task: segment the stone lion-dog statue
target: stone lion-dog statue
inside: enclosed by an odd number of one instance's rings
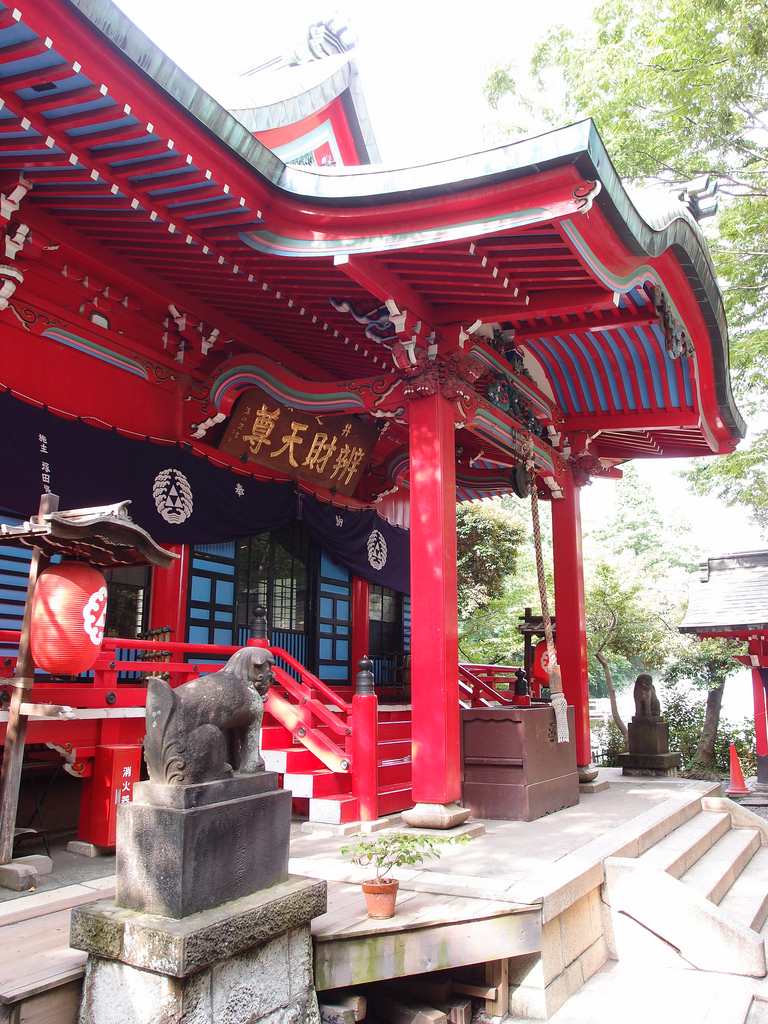
[[[174,689],[159,677],[150,677],[147,687],[146,714],[147,732],[144,744],[145,757],[151,782],[167,784],[194,784],[261,771],[265,768],[259,749],[264,697],[274,679],[272,668],[275,659],[267,648],[245,647],[235,653],[220,671],[199,677]]]
[[[636,680],[634,688],[635,717],[659,717],[661,713],[660,703],[651,676],[647,674],[639,674]]]

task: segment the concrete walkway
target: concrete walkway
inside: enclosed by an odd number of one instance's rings
[[[618,769],[602,770],[598,781],[610,781],[610,789],[582,795],[578,805],[532,822],[483,820],[484,833],[463,846],[446,848],[441,858],[400,874],[401,888],[485,898],[509,899],[531,878],[554,867],[559,860],[600,839],[608,843],[632,820],[654,810],[665,801],[688,798],[701,784],[682,779],[624,778]],[[646,970],[610,961],[549,1019],[555,1024],[637,1024],[676,1022],[690,1024],[767,1024],[768,981],[676,968]],[[98,891],[108,888],[113,879],[114,857],[87,859],[53,848],[54,873],[40,877],[35,893],[18,893],[0,889],[0,921],[37,915],[67,895],[55,890],[82,885]],[[308,831],[306,823],[295,821],[292,828],[290,873],[341,881],[360,881],[361,873],[339,851],[349,838],[324,831]],[[749,1009],[753,997],[764,1000]]]
[[[654,968],[652,972],[643,967],[610,961],[549,1018],[549,1024],[669,1024],[764,1024],[768,1021],[768,981],[702,971],[670,968]],[[509,1024],[522,1018],[508,1018]]]
[[[422,884],[461,886],[483,890],[479,895],[486,896],[489,888],[494,895],[512,887],[589,843],[602,837],[665,801],[701,788],[703,784],[685,779],[652,779],[623,777],[620,769],[602,769],[597,781],[609,781],[610,788],[601,792],[582,794],[579,804],[531,822],[483,820],[484,833],[465,845],[445,848],[440,859],[426,862],[421,869],[397,872],[403,888],[417,880]],[[308,832],[295,825],[291,841],[291,872],[341,881],[360,881],[363,874],[338,852],[349,838],[324,831]],[[392,827],[398,827],[398,820],[393,818]]]

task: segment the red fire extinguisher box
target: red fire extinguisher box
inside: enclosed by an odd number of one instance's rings
[[[136,744],[117,745],[100,745],[96,747],[93,775],[88,779],[84,779],[78,839],[102,847],[114,847],[116,840],[116,828],[117,808],[121,803],[131,802],[134,782],[140,781],[141,747]]]

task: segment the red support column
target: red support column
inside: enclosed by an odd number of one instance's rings
[[[569,470],[564,485],[564,498],[552,500],[552,515],[557,642],[557,654],[562,676],[563,690],[569,705],[574,705],[577,761],[578,766],[588,766],[591,762],[588,677],[580,504],[579,490]]]
[[[358,663],[362,657],[366,657],[370,654],[369,647],[370,634],[369,629],[369,582],[353,574],[352,580],[351,619],[351,677],[354,681]]]
[[[364,821],[375,821],[378,817],[378,703],[375,693],[355,693],[352,699],[352,738],[353,794],[357,797],[359,820]]]
[[[181,642],[186,641],[186,624],[189,560],[190,549],[187,545],[168,545],[167,549],[180,555],[168,569],[153,568],[149,625],[151,629],[157,629],[169,625],[173,631],[171,639]]]
[[[766,690],[764,678],[768,673],[768,669],[759,665],[762,659],[763,643],[760,639],[752,639],[749,643],[749,650],[753,663],[752,668],[753,698],[756,746],[757,778],[760,790],[768,785],[768,723]]]
[[[470,814],[451,806],[461,797],[459,744],[457,575],[454,410],[452,404],[439,394],[410,401],[409,407],[411,529],[410,548],[411,555],[412,669],[412,776],[413,798],[418,805],[406,820],[421,827],[450,827]]]

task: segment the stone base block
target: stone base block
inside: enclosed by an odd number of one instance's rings
[[[599,773],[599,768],[590,763],[589,765],[579,765],[577,768],[578,777],[580,785],[587,785],[594,782],[596,780]]]
[[[277,935],[307,923],[326,911],[326,881],[291,876],[287,881],[271,888],[179,920],[126,909],[110,899],[72,909],[70,945],[102,958],[118,960],[132,967],[183,978],[212,966],[223,958],[236,955],[269,941]]]
[[[452,828],[465,822],[470,816],[471,812],[470,808],[461,808],[456,803],[444,804],[417,803],[413,808],[402,812],[403,822],[412,827],[443,830]]]
[[[536,979],[510,986],[510,1012],[514,1019],[537,1020],[546,1021],[570,999],[606,962],[608,958],[604,940],[601,936],[567,967],[547,984],[537,983]]]
[[[666,755],[669,751],[669,725],[663,718],[646,718],[635,716],[628,724],[628,748],[630,755],[642,756],[647,755]]]
[[[580,794],[592,794],[602,792],[608,790],[610,787],[610,783],[606,780],[584,783],[579,783],[579,790]]]
[[[73,854],[90,858],[113,855],[115,851],[113,847],[106,847],[98,846],[89,842],[77,840],[73,840],[68,842],[66,847],[67,851]]]
[[[26,891],[37,884],[38,873],[35,867],[22,861],[14,860],[0,866],[0,886],[17,892]]]
[[[326,882],[294,878],[269,890],[178,921],[126,910],[109,901],[73,910],[71,945],[89,952],[78,1024],[242,1024],[257,1024],[262,1021],[320,1024],[313,979],[310,920],[326,910]]]
[[[619,764],[622,768],[622,775],[648,776],[652,775],[676,777],[681,758],[680,752],[669,752],[654,754],[644,754],[622,753],[618,755]]]
[[[35,854],[14,858],[13,863],[20,864],[25,864],[31,867],[36,871],[38,875],[44,875],[52,873],[53,867],[51,858],[47,855]]]
[[[125,908],[176,919],[184,918],[280,883],[287,878],[291,799],[290,791],[278,790],[276,773],[259,773],[196,785],[173,786],[139,782],[134,788],[134,802],[119,806],[117,823],[116,902]]]

